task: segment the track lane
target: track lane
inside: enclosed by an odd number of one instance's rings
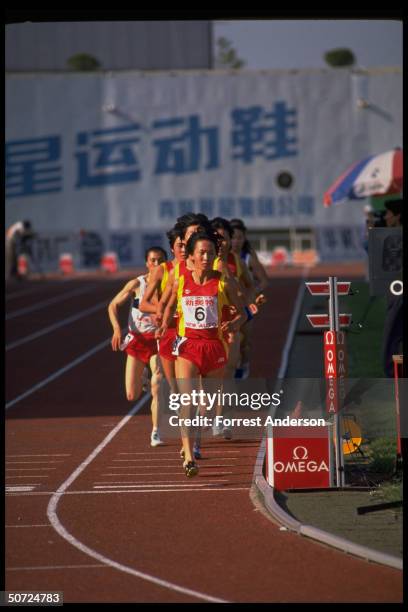
[[[146,411],[131,420],[122,433],[100,457],[101,463],[93,463],[71,490],[90,490],[88,495],[65,495],[60,502],[59,512],[62,522],[88,545],[144,571],[154,571],[165,579],[182,581],[186,587],[207,590],[213,595],[235,601],[351,601],[397,601],[401,594],[400,573],[352,559],[286,532],[282,533],[253,507],[247,491],[176,491],[97,494],[93,488],[104,470],[123,452],[149,452],[150,417]],[[122,396],[123,359],[109,352],[97,355],[82,363],[79,370],[69,372],[10,411],[7,424],[8,453],[21,452],[22,445],[29,452],[44,448],[72,454],[46,485],[56,489],[128,410],[128,405]],[[32,584],[64,584],[70,601],[145,601],[188,601],[187,596],[180,596],[113,569],[91,568],[85,570],[41,570],[33,574],[23,570],[7,572],[8,588]],[[9,521],[19,512],[25,522],[44,520],[44,507],[50,496],[38,497],[29,496],[7,496]],[[37,565],[47,567],[48,546],[54,549],[51,565],[62,566],[71,547],[56,534],[48,540],[43,534],[48,528],[32,528],[36,534]],[[9,529],[7,535],[21,567],[29,567],[30,549],[27,545],[31,529]],[[262,366],[270,376],[279,360],[279,343],[275,341],[265,353],[254,354],[254,367]],[[348,590],[330,590],[333,571],[347,578]],[[269,325],[285,327],[284,311],[265,314]],[[236,475],[240,485],[251,482],[252,471],[244,465]],[[109,591],[101,577],[103,570],[110,585],[121,585],[121,593]],[[90,556],[73,557],[73,564],[91,564]],[[234,443],[218,442],[218,448],[234,448]],[[286,305],[296,292],[296,285],[291,293],[286,293]],[[160,475],[148,478],[150,482],[168,478]],[[172,475],[171,480],[186,480],[181,472],[180,477]],[[87,382],[80,385],[82,394],[78,397],[78,380]],[[251,454],[250,445],[245,441],[245,453]],[[203,551],[197,564],[197,548]],[[75,585],[68,578],[75,572]],[[157,447],[158,455],[167,447]],[[265,568],[273,568],[267,575]],[[202,479],[202,470],[196,480]]]
[[[62,319],[71,316],[79,315],[82,310],[89,308],[99,302],[106,300],[106,307],[113,296],[119,289],[121,285],[114,281],[106,285],[97,285],[88,289],[83,283],[76,288],[87,291],[79,295],[75,295],[56,304],[49,304],[45,307],[26,315],[10,319],[6,321],[6,344],[18,341],[25,336],[35,333],[40,330],[54,324],[58,324]],[[30,308],[31,304],[26,301],[24,307]],[[13,310],[10,314],[17,311]]]

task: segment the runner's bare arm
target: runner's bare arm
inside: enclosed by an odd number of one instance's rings
[[[174,273],[174,268],[169,273],[168,280],[164,291],[157,305],[156,310],[156,322],[160,325],[163,319],[164,313],[168,302],[172,294],[172,288],[175,280]]]
[[[130,300],[139,286],[139,282],[137,279],[133,279],[126,284],[122,289],[112,300],[109,305],[108,310],[109,318],[113,329],[113,333],[111,342],[112,350],[114,351],[118,351],[121,343],[121,329],[118,314],[118,308]]]
[[[155,293],[157,296],[160,286],[161,282],[163,278],[163,266],[159,266],[151,273],[151,277],[145,291],[142,299],[139,305],[139,310],[142,312],[152,314],[156,314],[157,304],[157,300],[155,300]]]
[[[250,255],[249,266],[252,271],[255,278],[258,282],[258,292],[266,289],[269,285],[269,279],[264,268],[259,259],[255,250],[252,250]]]
[[[245,300],[251,311],[253,310],[251,306],[255,304],[256,294],[255,286],[253,282],[247,266],[245,262],[241,260],[242,273],[240,279],[243,289],[245,297]]]
[[[179,281],[175,278],[170,288],[171,293],[164,311],[162,322],[155,335],[157,339],[158,338],[162,337],[167,330],[169,324],[175,313],[177,305],[177,294]]]
[[[238,295],[244,304],[248,306],[254,314],[257,312],[257,308],[255,304],[255,289],[247,267],[244,261],[241,262],[241,277],[237,280],[230,270],[225,262],[220,259],[218,259],[217,270],[230,280],[232,284],[236,287]],[[233,313],[233,306],[232,311]]]
[[[239,327],[246,321],[247,317],[244,307],[244,302],[239,291],[239,286],[236,280],[230,276],[225,279],[225,287],[227,296],[230,303],[234,308],[236,312],[236,316],[232,320],[222,323],[221,328],[223,332],[233,332],[238,331]]]

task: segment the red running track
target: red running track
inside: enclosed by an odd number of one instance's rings
[[[38,281],[8,287],[7,308],[6,345],[21,344],[7,350],[6,387],[6,590],[64,591],[65,602],[194,602],[218,601],[241,602],[402,602],[402,572],[353,558],[280,529],[253,505],[249,495],[259,440],[244,439],[227,442],[216,438],[206,441],[198,477],[186,480],[178,457],[179,441],[170,439],[161,447],[151,448],[149,442],[151,422],[146,401],[133,416],[126,417],[132,407],[124,398],[123,381],[124,356],[110,352],[110,326],[104,305],[124,283],[125,279],[84,279],[61,282]],[[277,372],[300,279],[274,279],[267,305],[255,321],[252,370],[259,377],[273,377]],[[99,303],[103,306],[70,322]],[[52,330],[32,339],[32,335],[53,326]],[[57,297],[58,301],[41,305]]]

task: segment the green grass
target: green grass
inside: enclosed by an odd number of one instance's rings
[[[353,378],[384,378],[382,363],[382,336],[386,311],[385,298],[375,297],[365,317],[365,313],[370,301],[368,282],[352,282],[352,291],[358,291],[358,294],[341,298],[340,303],[340,312],[352,312],[352,324],[347,336],[347,343],[349,366],[348,377]],[[357,324],[364,319],[361,328]]]
[[[391,476],[395,468],[396,450],[396,440],[388,437],[381,437],[383,438],[378,438],[371,441],[369,447],[369,469],[374,472],[378,472],[382,474]]]
[[[394,502],[399,501],[403,499],[403,483],[402,478],[394,478],[393,480],[384,482],[380,484],[374,493],[375,498],[380,502]],[[393,509],[396,511],[402,512],[402,507],[397,509]]]

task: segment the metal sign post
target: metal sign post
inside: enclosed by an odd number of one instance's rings
[[[335,455],[336,459],[335,463],[336,467],[336,479],[337,487],[344,487],[344,461],[340,423],[339,412],[337,409],[333,416],[334,422]],[[336,352],[337,350],[337,336],[340,328],[339,321],[338,305],[337,282],[337,277],[329,277],[329,315],[330,331],[335,332],[336,344]],[[337,378],[337,369],[336,367],[335,377]],[[337,384],[336,386],[336,394],[338,393]]]
[[[341,404],[341,396],[344,392],[345,358],[344,332],[339,331],[341,327],[348,327],[351,323],[351,314],[339,314],[338,295],[347,295],[350,291],[351,282],[338,282],[336,277],[329,277],[328,282],[307,282],[306,285],[311,295],[329,296],[329,314],[306,315],[312,326],[316,328],[326,328],[324,335],[325,372],[327,384],[326,406],[328,414],[332,417],[335,451],[336,486],[340,488],[345,485],[344,460],[341,427],[341,420],[339,416],[339,408]]]

